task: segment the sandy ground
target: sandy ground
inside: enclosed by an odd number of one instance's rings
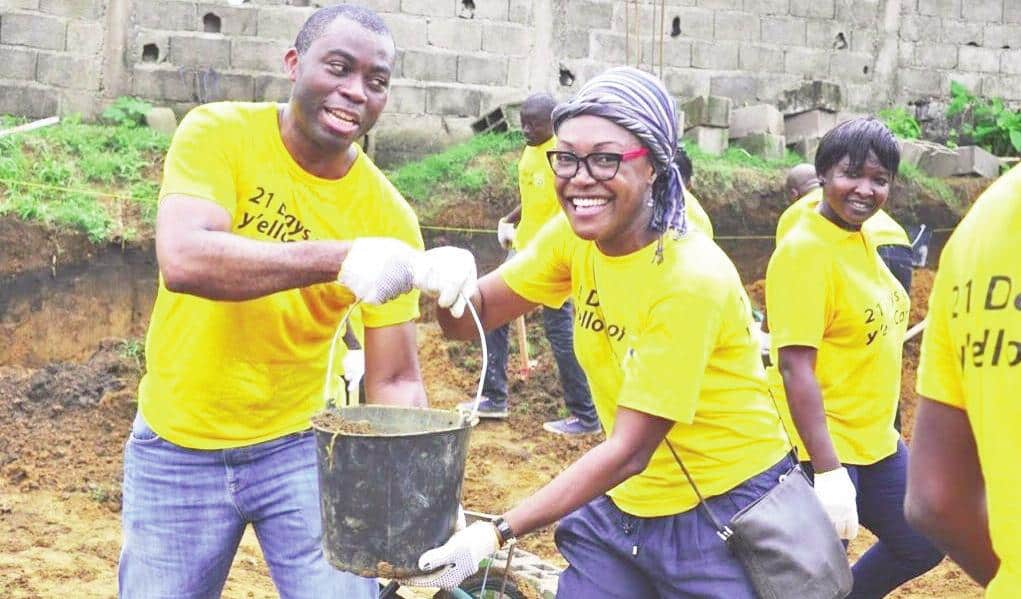
[[[0,410],[6,415],[0,422],[0,596],[21,598],[112,597],[116,595],[116,566],[120,543],[119,517],[121,453],[134,410],[134,394],[139,365],[117,339],[102,343],[96,354],[86,361],[54,364],[40,369],[0,367]],[[528,381],[512,375],[512,418],[505,424],[483,422],[473,433],[464,489],[464,503],[467,509],[499,513],[546,482],[600,439],[566,440],[542,432],[541,421],[561,415],[554,365],[536,321],[530,324],[530,338],[539,362]],[[446,408],[469,397],[475,387],[479,361],[477,346],[443,342],[434,324],[422,324],[419,332],[423,370],[432,404]],[[253,535],[248,535],[242,543],[223,596],[230,598],[277,597]],[[946,561],[935,570],[895,592],[894,598],[981,597],[979,589],[957,568]],[[917,361],[917,341],[907,347],[905,381],[905,426],[909,431],[914,407],[913,370]],[[524,539],[524,547],[554,563],[564,565],[553,545],[550,529]],[[920,273],[916,301],[926,298],[932,273]],[[852,545],[852,557],[872,543],[866,534]],[[759,289],[749,285],[753,298]],[[916,305],[916,318],[924,312]]]

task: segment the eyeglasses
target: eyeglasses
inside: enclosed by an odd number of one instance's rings
[[[648,154],[648,149],[643,147],[622,153],[604,152],[594,152],[582,157],[578,156],[571,152],[551,150],[547,152],[548,161],[552,170],[557,177],[568,179],[575,177],[579,171],[580,165],[584,163],[587,171],[593,180],[600,181],[606,181],[614,178],[619,170],[621,163]]]

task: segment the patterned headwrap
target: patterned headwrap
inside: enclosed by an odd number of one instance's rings
[[[653,213],[649,228],[662,234],[670,228],[678,236],[686,232],[686,224],[682,181],[674,159],[678,138],[675,102],[660,79],[648,73],[629,67],[615,67],[588,81],[573,99],[557,106],[552,115],[555,132],[565,120],[584,115],[595,115],[611,121],[635,135],[648,150],[657,174],[652,190]],[[662,238],[656,256],[661,259]]]

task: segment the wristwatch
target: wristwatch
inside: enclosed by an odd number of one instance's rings
[[[515,535],[508,522],[502,517],[502,516],[496,518],[492,523],[496,529],[500,542],[500,546],[501,548],[511,541],[515,541],[516,539]]]

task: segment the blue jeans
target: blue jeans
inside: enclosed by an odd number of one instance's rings
[[[118,573],[120,597],[128,599],[219,598],[245,527],[252,522],[275,585],[282,598],[377,598],[378,582],[333,569],[325,560],[321,545],[322,528],[314,438],[310,430],[262,443],[234,449],[209,451],[181,448],[157,436],[138,414],[124,451],[123,509],[122,514],[123,542]]]
[[[923,574],[938,565],[944,555],[924,537],[910,528],[904,516],[904,501],[908,460],[908,450],[902,441],[898,441],[897,451],[892,455],[868,466],[844,465],[857,491],[858,522],[878,537],[878,541],[857,560],[852,569],[854,584],[850,598],[882,598],[905,582]],[[802,463],[806,473],[812,478],[813,470],[810,463]]]
[[[543,325],[557,365],[564,396],[565,405],[571,413],[587,426],[595,427],[598,421],[586,377],[575,355],[573,345],[573,306],[568,300],[560,309],[542,308]],[[488,367],[482,393],[497,407],[506,407],[508,393],[507,364],[509,349],[509,325],[504,325],[487,333],[486,340],[489,353]]]
[[[741,563],[733,556],[702,509],[697,506],[679,514],[653,518],[641,518],[623,512],[606,495],[592,501],[564,518],[556,530],[555,539],[559,551],[570,564],[560,576],[557,597],[564,599],[647,599],[685,597],[714,597],[730,599],[757,599],[756,594]],[[770,468],[723,494],[708,499],[707,503],[719,520],[725,522],[776,485],[780,477],[794,465],[793,457],[787,456]],[[677,485],[688,485],[679,471]]]

